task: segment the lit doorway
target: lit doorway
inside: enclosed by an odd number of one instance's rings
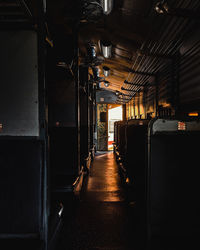
[[[122,120],[122,105],[110,104],[108,106],[108,150],[113,150],[114,134],[114,122],[117,121]]]

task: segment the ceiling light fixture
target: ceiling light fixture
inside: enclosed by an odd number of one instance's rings
[[[113,8],[113,6],[114,0],[101,0],[101,5],[103,9],[103,13],[106,15],[109,15],[111,12]]]
[[[165,14],[169,12],[169,7],[167,2],[165,1],[167,0],[161,0],[163,1],[159,1],[155,6],[155,9],[157,13],[161,14]]]
[[[110,74],[110,68],[106,66],[103,66],[103,73],[105,77],[108,77]]]
[[[110,58],[112,55],[112,44],[108,41],[101,41],[101,47],[102,53],[105,58]]]
[[[109,87],[110,83],[109,81],[104,81],[104,85],[105,87]]]
[[[94,44],[92,44],[91,46],[90,44],[90,49],[92,57],[95,58],[97,56],[96,52],[96,48]]]

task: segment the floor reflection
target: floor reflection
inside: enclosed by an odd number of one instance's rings
[[[80,199],[78,202],[78,206],[73,208],[73,217],[70,217],[71,221],[69,223],[69,218],[65,218],[63,230],[61,234],[62,236],[59,240],[59,245],[56,250],[119,250],[143,250],[144,241],[143,232],[140,221],[142,217],[137,212],[137,207],[134,203],[130,204],[127,200],[127,192],[121,184],[120,178],[118,174],[118,167],[116,164],[114,156],[112,152],[105,152],[102,154],[97,154],[91,167],[89,176],[86,178]]]
[[[93,164],[90,175],[88,179],[87,186],[87,196],[94,197],[95,195],[95,200],[110,202],[118,202],[124,200],[123,196],[121,192],[120,182],[120,178],[118,172],[118,167],[116,164],[113,153],[111,152],[103,153],[105,154],[97,154],[97,155]]]

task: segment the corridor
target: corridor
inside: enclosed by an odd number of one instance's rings
[[[73,250],[77,249],[88,250],[98,249],[111,250],[143,249],[144,239],[142,224],[142,218],[137,211],[137,205],[134,201],[127,197],[127,191],[123,186],[119,173],[118,167],[115,161],[114,154],[111,152],[102,152],[97,154],[91,167],[91,171],[84,184],[83,190],[76,210],[74,210],[74,215],[70,223],[68,217],[64,221],[62,235],[58,242],[58,246],[57,250]]]

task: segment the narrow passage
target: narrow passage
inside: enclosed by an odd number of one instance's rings
[[[144,241],[141,236],[141,219],[137,210],[137,206],[132,202],[127,199],[126,191],[123,187],[113,153],[111,152],[102,152],[97,154],[94,161],[89,175],[87,178],[79,203],[71,221],[65,219],[62,235],[59,241],[59,250],[78,250],[76,249],[89,250],[101,249],[108,250],[116,250],[143,249]]]

